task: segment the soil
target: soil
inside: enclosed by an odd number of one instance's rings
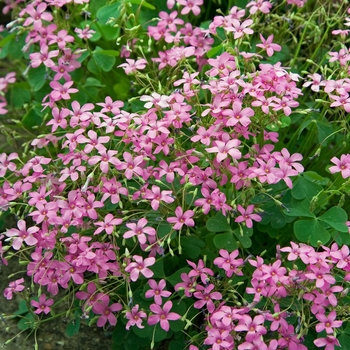
[[[22,332],[18,329],[17,324],[20,319],[4,319],[0,317],[0,349],[11,350],[105,350],[111,350],[112,346],[112,332],[103,330],[94,326],[90,327],[83,324],[83,320],[78,334],[68,338],[65,331],[68,324],[63,317],[47,322],[41,324],[37,332],[37,338],[38,348],[35,347],[34,335],[27,331]],[[10,315],[18,309],[20,298],[16,297],[9,301],[3,297],[3,292],[10,281],[23,277],[18,274],[10,279],[6,278],[11,274],[24,269],[13,261],[12,259],[7,266],[2,265],[0,271],[0,315]],[[4,346],[5,341],[15,337],[10,343]]]

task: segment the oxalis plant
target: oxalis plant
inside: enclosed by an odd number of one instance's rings
[[[39,0],[33,1],[5,0],[2,10],[9,22],[0,29],[0,109],[3,138],[0,159],[0,203],[3,231],[0,237],[0,255],[4,266],[17,260],[27,271],[12,275],[3,295],[6,299],[21,296],[19,329],[36,333],[42,323],[66,317],[68,335],[78,334],[81,323],[113,330],[113,349],[214,349],[321,349],[350,348],[350,315],[348,291],[350,278],[349,227],[350,158],[349,123],[350,101],[349,50],[350,11],[348,1],[308,0],[258,1],[186,0]],[[13,316],[2,314],[3,320]]]

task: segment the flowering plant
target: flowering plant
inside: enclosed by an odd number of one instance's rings
[[[350,169],[349,130],[350,92],[347,41],[348,9],[344,1],[232,1],[218,9],[215,1],[208,1],[208,11],[203,11],[203,0],[144,1],[72,0],[34,0],[25,4],[20,0],[6,0],[3,12],[12,14],[14,20],[1,30],[0,56],[11,70],[0,81],[0,114],[4,116],[2,129],[10,145],[0,156],[0,206],[4,217],[14,215],[18,227],[6,227],[0,238],[1,263],[8,265],[15,256],[26,266],[31,287],[26,291],[24,277],[10,282],[3,295],[10,300],[15,293],[23,297],[32,316],[28,327],[36,331],[43,319],[60,317],[54,312],[58,299],[62,305],[67,299],[68,334],[78,333],[81,320],[105,328],[113,326],[115,349],[131,348],[208,349],[305,349],[347,347],[349,334],[348,285],[350,278],[348,201]]]

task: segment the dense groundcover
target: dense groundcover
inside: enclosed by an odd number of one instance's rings
[[[20,264],[25,271],[14,275],[3,292],[3,303],[17,295],[22,299],[17,315],[19,331],[36,333],[43,322],[54,322],[64,316],[68,322],[66,333],[71,336],[78,333],[81,324],[113,331],[113,350],[162,349],[176,350],[221,349],[350,349],[350,312],[348,290],[350,278],[349,227],[350,160],[349,121],[350,103],[349,54],[350,3],[336,0],[226,0],[4,0],[0,30],[0,118],[3,137],[0,156],[0,206],[1,214],[0,257],[2,265]]]

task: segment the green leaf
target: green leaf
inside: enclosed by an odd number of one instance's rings
[[[99,51],[95,51],[99,54],[109,56],[115,57],[119,57],[120,53],[119,51],[115,50],[97,50]]]
[[[207,52],[207,56],[210,58],[215,57],[220,54],[222,53],[223,49],[223,48],[222,44],[219,45],[214,47]]]
[[[34,110],[36,109],[31,109],[28,113],[23,116],[22,121],[23,127],[24,125],[27,129],[31,129],[34,126],[40,126],[42,123],[42,117]]]
[[[124,345],[126,350],[138,350],[139,348],[139,340],[137,336],[133,332],[129,332],[125,340],[124,338]]]
[[[164,237],[170,233],[172,229],[172,227],[169,223],[165,222],[161,222],[158,226],[157,230],[157,234],[158,238],[162,238]]]
[[[97,79],[92,77],[88,77],[85,82],[84,87],[88,87],[92,86],[97,87],[105,87],[105,85],[104,85]]]
[[[117,322],[117,323],[113,330],[112,335],[112,350],[118,350],[122,349],[121,345],[123,344],[125,337],[127,330],[126,332],[125,325],[121,322]]]
[[[338,338],[341,348],[341,350],[350,350],[350,338],[349,334],[345,333],[342,333]]]
[[[195,259],[199,257],[201,250],[201,248],[205,247],[205,243],[201,240],[195,237],[191,236],[183,236],[185,237],[181,237],[181,245],[184,253],[191,259]]]
[[[294,186],[291,191],[293,197],[300,200],[306,198],[310,200],[322,190],[321,186],[313,182],[302,176],[299,176]]]
[[[344,223],[348,220],[348,216],[347,213],[341,208],[337,207],[333,207],[330,209],[325,213],[319,217],[317,219],[325,222],[337,230],[341,232],[348,232],[348,226]]]
[[[300,216],[304,217],[308,217],[315,218],[315,216],[314,214],[301,209],[293,208],[291,208],[287,210],[284,210],[284,214],[288,216],[296,217]]]
[[[326,120],[324,119],[325,120],[321,121],[318,120],[316,124],[317,125],[318,135],[318,140],[323,146],[327,146],[328,142],[331,141],[332,137],[329,137],[327,140],[327,137],[331,135],[334,131],[331,124]]]
[[[320,243],[325,244],[330,240],[330,235],[326,229],[315,219],[313,220],[299,220],[294,223],[294,232],[296,236],[301,242],[310,243],[314,246],[317,247]]]
[[[225,216],[220,212],[218,212],[215,217],[213,217],[209,218],[206,224],[207,229],[211,232],[220,232],[229,231],[230,229],[230,227]]]
[[[252,246],[252,242],[250,238],[246,236],[236,235],[236,236],[244,248],[250,248]]]
[[[28,79],[29,83],[33,89],[33,91],[37,91],[40,90],[45,83],[46,69],[47,68],[43,65],[41,65],[37,68],[33,69],[33,68],[29,70],[28,75]]]
[[[29,310],[27,306],[27,305],[26,301],[22,299],[23,300],[20,300],[18,307],[18,311],[17,309],[14,313],[14,315],[21,315],[27,313]]]
[[[159,260],[155,262],[156,263],[149,268],[154,272],[153,278],[163,278],[165,277],[164,270],[163,259],[159,259]]]
[[[100,23],[104,24],[112,17],[117,19],[120,15],[120,11],[121,5],[119,2],[108,5],[104,6],[103,6],[97,11],[96,16],[96,17]]]
[[[159,323],[155,325],[154,340],[156,342],[162,341],[163,340],[167,337],[168,333],[161,328],[160,327]],[[152,341],[153,336],[153,332],[149,334],[149,337]],[[169,333],[172,333],[171,329],[170,331],[169,329]]]
[[[130,80],[125,76],[124,72],[122,73],[117,72],[116,77],[117,82],[114,86],[113,84],[113,91],[115,92],[117,99],[125,101],[125,100],[129,100],[128,99],[130,88]]]
[[[153,10],[157,9],[154,6],[143,0],[129,0],[127,1],[133,4],[140,5],[149,9]]]
[[[29,90],[30,88],[28,83],[26,82],[18,82],[20,83],[15,83],[12,87],[11,85],[10,94],[10,100],[12,105],[17,108],[22,108],[25,103],[29,102],[31,98],[31,94]]]
[[[141,329],[136,326],[132,327],[131,328],[134,333],[140,338],[147,338],[149,336],[151,329],[151,327],[146,324],[144,324],[144,328]]]
[[[314,119],[308,119],[304,121],[301,125],[299,130],[298,137],[299,138],[303,130],[309,126],[310,124],[314,122]]]
[[[256,195],[256,196],[252,198],[250,202],[253,204],[260,204],[265,202],[269,200],[271,200],[271,198],[265,194],[260,194]]]
[[[4,58],[7,57],[14,60],[18,60],[22,58],[23,54],[22,49],[25,44],[25,40],[27,36],[27,33],[26,33],[19,35],[15,35],[13,38],[11,34],[11,39],[7,41],[4,45],[2,50],[0,50],[0,58]]]
[[[224,233],[215,235],[214,239],[214,243],[217,249],[222,249],[224,248],[229,251],[233,251],[233,250],[237,249],[237,243],[235,238],[233,234],[233,232],[228,232]]]
[[[346,245],[350,245],[350,236],[348,232],[347,233],[336,231],[336,234],[333,235],[333,238],[339,246]]]
[[[68,337],[71,337],[79,333],[80,327],[80,318],[77,316],[75,319],[68,323],[67,327],[66,328],[66,333]]]
[[[35,319],[32,313],[28,313],[24,315],[18,323],[17,326],[20,330],[24,330],[34,328],[35,326]]]
[[[11,33],[1,40],[0,41],[0,48],[2,48],[8,43],[12,40],[14,40],[16,35],[15,33]]]
[[[102,50],[95,50],[92,55],[91,59],[89,61],[87,66],[89,71],[97,75],[101,73],[101,69],[106,72],[110,71],[113,67],[114,66],[116,61],[115,57],[106,55],[102,53],[101,54]]]

